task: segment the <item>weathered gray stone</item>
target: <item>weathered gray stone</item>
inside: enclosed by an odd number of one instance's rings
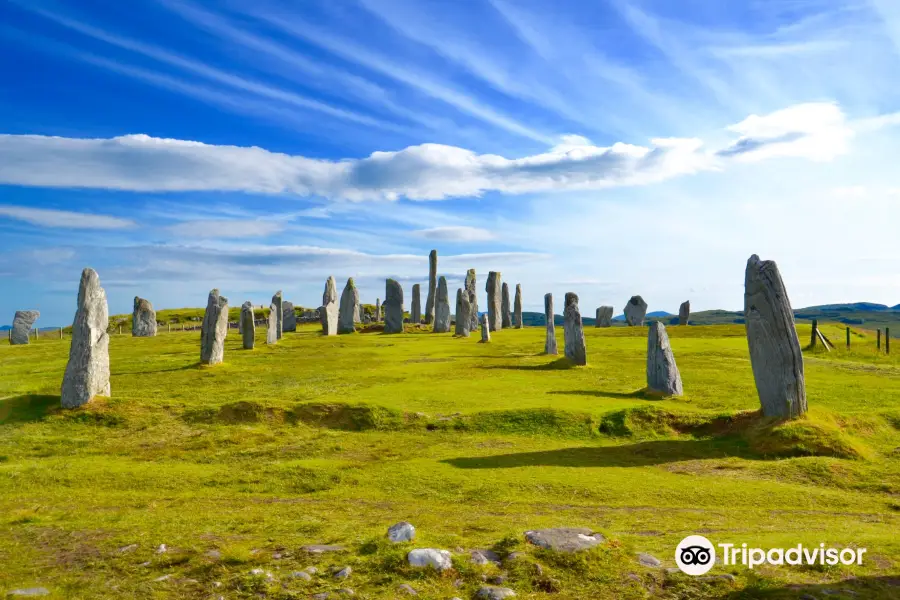
[[[390,541],[396,543],[412,541],[415,536],[415,527],[410,523],[406,521],[401,521],[389,527],[387,534]]]
[[[490,342],[491,338],[490,333],[490,328],[489,317],[487,313],[484,313],[481,318],[481,338],[480,343],[486,343]]]
[[[637,295],[632,297],[625,306],[624,311],[625,319],[628,326],[643,326],[648,304],[643,300],[641,296]]]
[[[596,327],[611,327],[614,307],[610,306],[601,306],[597,309],[596,318]]]
[[[515,592],[510,588],[491,586],[482,586],[476,593],[476,598],[483,600],[503,600],[507,598],[511,598],[516,596]]]
[[[414,284],[412,287],[412,296],[410,314],[410,323],[418,324],[422,321],[421,306],[421,297],[420,284]],[[432,311],[435,309],[432,305]]]
[[[283,298],[282,291],[280,290],[273,295],[271,304],[275,306],[275,311],[276,315],[275,320],[275,328],[277,339],[276,341],[281,339],[283,334]]]
[[[464,289],[459,288],[457,292],[457,297],[455,315],[455,335],[462,337],[469,337],[470,333],[471,316],[470,314],[471,306],[469,302],[469,295]]]
[[[502,318],[502,277],[500,272],[491,271],[488,276],[485,289],[487,294],[488,309],[487,312],[490,331],[496,331],[502,329],[503,325]]]
[[[96,396],[111,396],[108,325],[108,305],[105,290],[101,287],[98,274],[92,269],[86,268],[82,273],[77,300],[77,309],[73,323],[69,358],[61,388],[61,404],[63,408],[73,408],[86,404]]]
[[[282,332],[296,332],[297,323],[297,319],[294,306],[290,301],[283,301],[282,312],[283,316],[282,321]]]
[[[551,528],[547,529],[526,531],[525,535],[526,541],[541,548],[570,553],[592,548],[604,542],[606,537],[587,528]]]
[[[224,343],[228,328],[228,301],[226,297],[220,295],[218,289],[214,289],[209,293],[208,301],[201,328],[201,363],[213,365],[223,362],[224,356]]]
[[[375,322],[381,322],[382,318],[382,314],[381,301],[377,297],[375,307]]]
[[[789,298],[775,261],[761,261],[757,255],[752,255],[748,261],[745,276],[745,323],[752,367],[763,414],[768,417],[795,418],[807,413],[803,358]]]
[[[641,552],[642,553],[638,553],[637,559],[639,563],[643,566],[650,568],[658,568],[662,566],[661,560],[650,554]]]
[[[352,568],[349,566],[345,566],[345,567],[337,569],[333,576],[338,579],[347,579],[352,573]]]
[[[470,320],[469,331],[477,331],[479,325],[477,296],[476,283],[476,273],[475,269],[468,269],[465,281],[465,290],[469,298],[470,310]]]
[[[422,549],[416,549],[409,552],[407,556],[408,563],[414,567],[432,567],[439,571],[443,571],[452,567],[451,555],[449,551],[427,548]]]
[[[513,326],[516,328],[523,328],[522,303],[522,297],[521,284],[517,284],[514,299],[513,322]]]
[[[491,563],[493,563],[499,566],[501,562],[500,556],[495,552],[491,550],[481,549],[475,549],[470,552],[471,560],[472,563],[478,565],[485,565]]]
[[[650,325],[648,336],[647,363],[647,386],[649,391],[668,396],[679,396],[683,394],[682,383],[665,327],[661,322],[657,321]]]
[[[405,583],[401,584],[397,587],[397,592],[403,595],[414,596],[418,595],[417,591],[410,585]]]
[[[10,335],[10,343],[13,345],[21,345],[29,343],[33,324],[40,317],[40,312],[36,310],[28,310],[24,311],[16,311],[14,318]]]
[[[338,321],[338,334],[354,333],[356,330],[355,323],[359,321],[359,295],[352,276],[347,282],[341,296]]]
[[[558,355],[558,350],[555,329],[554,315],[553,298],[551,293],[547,293],[544,298],[546,335],[545,346],[545,354],[552,355]]]
[[[435,304],[434,333],[446,333],[450,331],[451,319],[448,288],[445,277],[441,276],[438,282]]]
[[[565,294],[564,323],[564,348],[565,356],[576,365],[586,365],[586,347],[581,314],[578,305],[578,295],[570,292]]]
[[[384,311],[384,333],[403,333],[403,328],[404,309],[403,304],[403,291],[401,285],[393,279],[386,279],[386,297],[382,307]]]
[[[302,546],[301,549],[310,554],[321,554],[342,552],[346,551],[346,547],[339,545],[330,545],[313,544]],[[318,571],[311,571],[309,568],[305,570],[312,573]]]
[[[31,588],[24,588],[14,589],[7,592],[7,596],[12,597],[38,597],[50,595],[50,591],[46,588],[42,587],[33,587]]]
[[[679,312],[679,325],[688,325],[690,316],[690,301],[685,301],[680,305]]]
[[[133,316],[132,333],[133,337],[154,337],[157,333],[157,328],[156,313],[151,303],[147,300],[135,296],[133,303]]]
[[[255,344],[255,321],[253,307],[251,301],[246,301],[242,306],[240,316],[240,332],[242,336],[243,349],[253,349]]]
[[[510,311],[510,302],[509,287],[507,283],[503,281],[502,286],[502,298],[501,302],[502,328],[512,328],[512,323]]]
[[[323,297],[322,305],[319,310],[322,326],[323,335],[330,336],[337,335],[338,331],[338,324],[339,310],[337,300],[336,282],[333,276],[330,276],[326,282]]]
[[[277,329],[278,321],[278,306],[273,302],[270,306],[269,313],[267,319],[266,340],[267,344],[276,344],[278,341]]]
[[[437,249],[432,249],[429,255],[429,278],[426,301],[425,308],[425,324],[431,324],[435,317],[436,305],[437,265]],[[415,300],[415,290],[414,292],[414,302]],[[413,321],[418,323],[418,320]]]

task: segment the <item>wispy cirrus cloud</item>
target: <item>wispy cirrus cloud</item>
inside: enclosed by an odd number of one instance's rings
[[[265,237],[283,231],[285,227],[284,223],[271,220],[244,220],[222,219],[210,219],[206,220],[194,220],[181,222],[166,228],[170,233],[176,236],[190,238],[213,238],[222,239]]]
[[[437,241],[461,242],[478,241],[487,241],[492,240],[496,237],[494,233],[486,229],[468,226],[443,226],[414,231],[414,234],[422,238]]]
[[[51,228],[74,229],[90,229],[107,230],[126,229],[136,226],[134,221],[117,217],[62,210],[37,208],[6,205],[0,205],[0,216],[28,223],[32,225]]]

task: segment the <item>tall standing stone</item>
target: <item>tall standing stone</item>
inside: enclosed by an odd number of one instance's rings
[[[558,355],[558,350],[555,329],[553,298],[551,293],[547,293],[544,298],[545,317],[546,329],[545,353],[549,355]]]
[[[358,291],[355,285],[354,278],[350,277],[347,282],[341,296],[338,323],[338,334],[355,333],[355,325],[359,317]]]
[[[283,316],[282,321],[282,332],[296,332],[297,322],[297,318],[293,304],[289,301],[283,301],[282,312]]]
[[[501,300],[502,277],[500,272],[491,271],[488,276],[485,289],[487,294],[488,309],[487,312],[490,331],[496,331],[502,329],[502,323]]]
[[[375,309],[375,322],[380,322],[382,319],[382,311],[380,298],[376,298]]]
[[[420,284],[414,284],[412,287],[412,296],[410,314],[410,322],[414,324],[418,324],[422,321],[421,306]],[[434,308],[432,303],[432,315],[433,317]]]
[[[218,289],[212,289],[209,294],[207,306],[201,328],[201,363],[213,365],[223,362],[224,356],[224,343],[228,328],[228,301],[226,297],[220,295]]]
[[[476,288],[476,273],[475,269],[468,269],[465,280],[465,289],[469,297],[471,322],[469,327],[471,331],[477,331],[479,322],[478,313],[477,291]]]
[[[450,331],[450,323],[451,319],[448,288],[445,277],[441,276],[439,279],[435,302],[434,333],[446,333]]]
[[[432,249],[429,255],[429,279],[428,286],[425,309],[425,324],[431,324],[435,317],[435,300],[437,280],[437,249]],[[418,321],[413,321],[417,323]]]
[[[157,333],[157,328],[156,313],[152,305],[148,300],[140,298],[136,296],[133,302],[133,314],[132,333],[133,337],[154,337]]]
[[[629,326],[643,326],[648,305],[638,294],[629,300],[624,309],[624,313],[626,322]]]
[[[255,344],[255,320],[253,306],[250,301],[246,301],[241,307],[240,320],[240,332],[242,336],[243,349],[253,349]]]
[[[271,345],[278,342],[278,306],[273,302],[270,306],[267,323],[266,342]]]
[[[36,310],[28,310],[24,311],[16,311],[14,318],[10,335],[10,344],[17,345],[29,344],[33,324],[40,317],[40,312]]]
[[[384,313],[384,333],[403,333],[403,328],[404,309],[403,304],[403,291],[401,285],[393,279],[386,279],[386,295],[385,300],[382,306]]]
[[[457,295],[455,317],[455,335],[463,337],[469,337],[470,333],[471,315],[470,316],[471,307],[468,292],[462,288],[458,288]]]
[[[61,388],[61,404],[63,408],[73,408],[86,404],[96,396],[111,396],[108,325],[108,306],[105,290],[101,287],[98,274],[92,269],[87,268],[82,271],[77,302],[77,309],[73,323],[69,358]]]
[[[661,322],[657,321],[650,325],[648,336],[647,359],[647,386],[649,391],[668,396],[680,396],[684,393],[682,383],[665,327]]]
[[[565,356],[576,365],[586,365],[586,348],[582,320],[578,304],[578,296],[574,293],[566,293],[565,298],[564,321],[564,346]]]
[[[513,322],[514,328],[523,328],[522,302],[522,297],[521,284],[517,284],[515,294],[514,301]]]
[[[502,298],[501,303],[502,321],[501,319],[502,328],[512,328],[512,323],[510,307],[510,302],[509,287],[507,283],[503,281],[502,286]]]
[[[690,301],[685,301],[680,305],[679,312],[679,325],[688,325],[690,316]]]
[[[596,327],[611,327],[614,308],[611,306],[601,306],[597,309],[596,316]]]
[[[491,338],[490,333],[490,326],[488,313],[483,313],[481,320],[481,338],[480,343],[486,343],[490,342]]]
[[[276,325],[275,329],[278,341],[282,338],[283,330],[283,298],[282,291],[280,290],[272,296],[271,304],[275,305],[276,315]]]
[[[807,412],[803,359],[790,302],[778,268],[774,261],[761,261],[755,253],[748,261],[745,274],[745,323],[752,367],[763,414],[768,417],[796,418]]]
[[[319,311],[321,320],[323,334],[327,336],[337,335],[338,331],[338,316],[339,311],[337,303],[336,281],[331,275],[326,282],[323,297],[322,306]]]

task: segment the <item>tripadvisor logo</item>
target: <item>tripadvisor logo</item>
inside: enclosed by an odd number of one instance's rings
[[[777,565],[828,565],[833,566],[839,563],[844,565],[861,564],[863,556],[868,550],[864,548],[827,548],[823,542],[817,546],[807,547],[802,544],[787,549],[781,548],[774,548],[767,550],[760,548],[750,548],[747,544],[721,543],[714,546],[707,538],[697,535],[692,535],[683,539],[676,548],[675,557],[679,569],[689,575],[703,575],[713,567],[716,561],[716,546],[722,551],[722,565],[731,566],[741,564],[751,569],[762,564]]]

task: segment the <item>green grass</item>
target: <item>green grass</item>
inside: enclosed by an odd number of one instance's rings
[[[423,598],[470,597],[498,567],[475,567],[457,553],[453,574],[412,571],[403,560],[410,547],[495,548],[499,552],[524,551],[527,559],[504,566],[509,585],[523,598],[792,598],[849,588],[866,598],[894,598],[900,589],[890,585],[900,569],[900,358],[877,353],[870,332],[856,331],[850,350],[843,347],[843,326],[821,326],[838,349],[807,349],[805,370],[810,412],[806,419],[780,424],[761,419],[742,325],[668,328],[687,396],[656,400],[644,395],[646,328],[586,329],[589,366],[576,368],[543,354],[543,327],[495,332],[491,345],[415,329],[406,335],[361,334],[323,338],[315,326],[304,326],[270,348],[259,328],[256,350],[244,351],[234,330],[227,339],[224,365],[199,366],[199,332],[174,332],[151,338],[111,335],[112,397],[71,412],[57,408],[69,342],[44,338],[27,346],[0,345],[0,590],[42,585],[57,598],[306,598],[315,592],[349,586],[362,598],[396,598],[396,585],[409,582]],[[826,568],[714,568],[712,574],[732,573],[735,581],[706,581],[639,566],[634,553],[648,551],[673,568],[675,546],[686,534],[701,533],[713,540],[762,547],[856,544],[869,549],[863,566]],[[604,533],[612,542],[582,556],[560,556],[523,545],[524,530],[549,526],[586,526]],[[386,527],[405,518],[418,527],[415,544],[394,546],[385,541]],[[309,558],[299,548],[308,543],[343,543],[348,553]],[[327,574],[328,566],[353,566],[350,580],[338,583]],[[310,583],[288,575],[311,564],[321,569]],[[273,581],[249,573],[256,567],[272,573]],[[799,334],[806,344],[811,329],[801,324]]]

